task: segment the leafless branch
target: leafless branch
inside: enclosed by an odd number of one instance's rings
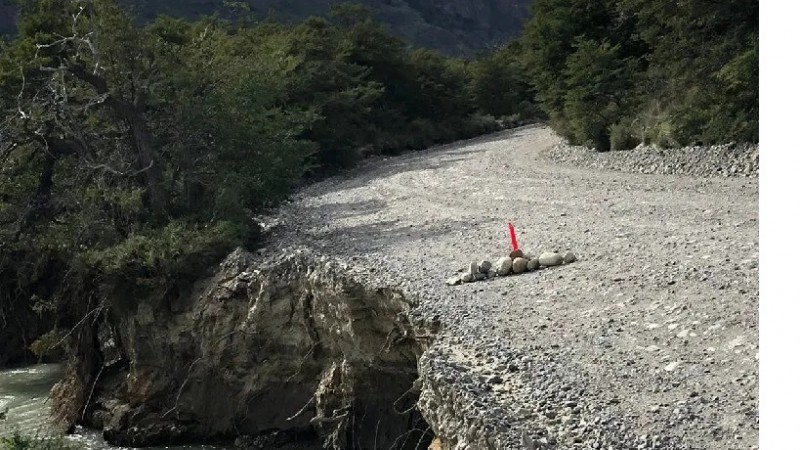
[[[17,106],[20,116],[23,120],[27,119],[31,116],[23,110],[22,105],[22,99],[26,85],[26,79],[24,71],[21,65],[20,67],[20,72],[22,79],[20,90],[17,97]]]
[[[378,440],[378,435],[382,417],[378,419],[375,430],[374,437],[373,449],[377,449],[378,448],[377,444]]]
[[[123,171],[117,170],[111,167],[106,164],[97,164],[87,166],[91,169],[97,170],[101,170],[120,176],[124,176],[133,177],[145,172],[153,167],[153,161],[150,161],[149,165],[141,169],[137,170],[133,172]]]
[[[287,383],[300,374],[302,367],[305,362],[313,353],[319,342],[314,342],[309,349],[302,359],[299,366],[297,370],[284,381]]]
[[[184,389],[189,379],[189,375],[195,364],[202,360],[206,358],[206,356],[202,356],[195,359],[189,366],[187,370],[185,378],[178,391],[173,407],[163,413],[161,417],[164,418],[172,412],[176,410]]]
[[[418,428],[414,428],[407,431],[398,436],[393,442],[389,449],[392,450],[396,448],[405,448],[406,443],[411,435],[415,432],[422,431]],[[400,446],[396,447],[401,438],[405,438]],[[427,429],[423,434],[423,437],[427,433]]]
[[[411,407],[405,410],[401,411],[397,411],[397,404],[408,394],[412,392],[415,388],[416,382],[413,386],[400,395],[401,396],[392,403],[392,407],[393,411],[397,414],[403,415],[409,413],[417,407],[417,402],[414,402]]]
[[[310,399],[302,406],[300,410],[298,410],[295,414],[285,420],[290,421],[291,421],[295,419],[300,416],[313,401],[314,401],[315,397],[313,394]]]
[[[49,351],[63,343],[82,323],[88,319],[90,315],[98,313],[104,308],[103,303],[89,312],[68,332],[57,342],[49,347],[48,350]]]
[[[418,450],[420,445],[430,429],[430,425],[428,425],[426,429],[421,435],[416,445],[415,446],[414,450]]]
[[[101,366],[100,370],[95,378],[90,391],[83,408],[81,415],[82,420],[85,416],[86,412],[93,396],[95,389],[100,377],[102,374],[105,366]]]
[[[348,416],[348,413],[345,411],[330,417],[320,416],[318,415],[312,418],[309,422],[310,424],[321,423],[327,423],[340,422]]]

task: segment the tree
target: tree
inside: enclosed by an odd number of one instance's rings
[[[609,29],[613,26],[611,0],[594,1],[590,0],[571,1],[567,0],[539,0],[532,3],[529,20],[526,24],[521,42],[524,49],[523,59],[527,72],[538,92],[538,98],[547,113],[554,117],[560,117],[564,107],[565,81],[562,75],[569,57],[578,38],[601,40],[609,37]]]
[[[498,117],[521,113],[525,115],[530,115],[531,111],[521,111],[521,104],[534,95],[524,81],[524,75],[522,65],[519,60],[519,43],[513,43],[504,49],[494,54],[478,60],[471,63],[469,88],[471,99],[480,111]]]
[[[611,148],[609,136],[610,127],[628,113],[632,100],[629,94],[635,83],[635,76],[637,72],[637,63],[633,58],[621,58],[619,45],[613,46],[607,42],[599,42],[591,40],[578,40],[574,52],[567,59],[564,73],[566,92],[565,97],[564,114],[577,141],[593,146],[599,151],[607,151]]]
[[[412,117],[426,119],[437,122],[460,118],[471,112],[471,106],[467,93],[467,77],[465,72],[460,72],[457,64],[449,62],[446,58],[430,50],[417,49],[410,52],[407,59],[408,73],[412,81],[408,92],[409,96],[404,99],[406,114]]]
[[[711,0],[690,0],[686,1],[666,0],[647,1],[641,0],[620,0],[619,10],[636,18],[639,33],[649,49],[650,68],[648,74],[652,88],[650,96],[668,105],[668,119],[679,143],[742,140],[758,140],[758,2],[754,0],[739,2],[719,2]]]
[[[536,97],[555,129],[574,142],[591,141],[600,148],[607,148],[609,128],[613,126],[623,141],[635,135],[669,145],[697,142],[710,143],[734,140],[757,140],[758,90],[757,60],[758,6],[756,0],[737,4],[707,0],[610,0],[596,1],[537,0],[531,8],[531,15],[521,39],[521,60],[527,77],[536,92]]]
[[[315,119],[312,111],[288,104],[287,92],[293,60],[286,52],[286,39],[264,27],[233,36],[227,25],[208,21],[193,24],[164,18],[145,30],[135,24],[129,14],[110,0],[26,0],[21,2],[20,34],[0,53],[0,174],[0,316],[13,309],[19,315],[39,304],[58,312],[59,325],[70,328],[88,312],[129,306],[132,301],[159,300],[206,273],[210,266],[237,245],[245,244],[253,235],[252,211],[274,204],[288,194],[305,172],[316,145],[299,137]]]
[[[312,18],[291,30],[288,36],[288,52],[298,59],[289,75],[290,79],[288,102],[301,105],[317,113],[305,136],[321,146],[314,163],[319,170],[325,172],[354,164],[360,156],[358,150],[374,140],[375,130],[372,121],[375,106],[384,93],[384,87],[378,82],[370,79],[370,68],[349,61],[350,51],[341,29],[320,18]]]

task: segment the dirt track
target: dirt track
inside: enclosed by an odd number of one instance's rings
[[[555,165],[538,156],[560,140],[548,127],[530,126],[436,149],[368,163],[349,176],[331,179],[304,189],[293,202],[280,210],[280,237],[347,261],[354,275],[373,285],[398,287],[420,302],[415,316],[440,319],[443,329],[420,370],[443,372],[466,392],[459,414],[479,419],[478,434],[493,435],[496,448],[653,448],[746,449],[758,446],[758,179],[628,174]],[[570,265],[454,287],[445,286],[445,280],[474,260],[495,260],[509,250],[506,223],[514,222],[522,249],[536,255],[547,250],[574,250],[579,260]]]

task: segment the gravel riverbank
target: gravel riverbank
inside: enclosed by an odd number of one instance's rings
[[[757,149],[722,156],[722,147],[713,149],[720,163],[708,167],[691,162],[711,160],[688,148],[648,155],[642,150],[590,156],[578,148],[567,148],[549,127],[529,126],[417,153],[368,162],[350,175],[330,179],[306,188],[277,213],[266,249],[299,247],[343,261],[351,277],[364,285],[397,289],[419,304],[410,314],[418,320],[441,322],[441,329],[420,362],[421,410],[444,443],[458,449],[570,448],[747,449],[758,447],[758,182],[739,173],[757,175]],[[465,270],[467,261],[501,257],[508,253],[507,222],[514,222],[521,248],[532,253],[573,251],[579,259],[574,264],[450,287],[445,280]],[[732,177],[716,177],[727,163],[738,166]],[[684,174],[705,174],[709,177],[659,175],[660,170]],[[623,173],[595,168],[650,172],[656,174]]]

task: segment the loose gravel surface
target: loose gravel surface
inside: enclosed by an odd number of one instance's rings
[[[477,417],[475,434],[490,437],[494,448],[607,448],[757,449],[758,426],[758,178],[638,174],[573,166],[544,157],[564,142],[547,127],[533,125],[430,150],[367,163],[350,174],[311,185],[272,217],[269,248],[299,246],[346,261],[351,274],[368,285],[398,287],[420,303],[413,315],[421,320],[439,319],[443,329],[423,360],[462,390],[464,414]],[[521,248],[536,255],[546,251],[573,251],[578,259],[573,264],[450,287],[444,281],[468,268],[470,261],[495,260],[509,252],[507,222],[514,223]]]
[[[596,169],[610,169],[636,173],[655,174],[676,174],[709,177],[758,177],[759,169],[759,146],[750,144],[736,145],[693,146],[667,149],[650,146],[640,146],[632,150],[600,153],[581,146],[573,146],[562,143],[545,150],[542,154],[548,161]]]

